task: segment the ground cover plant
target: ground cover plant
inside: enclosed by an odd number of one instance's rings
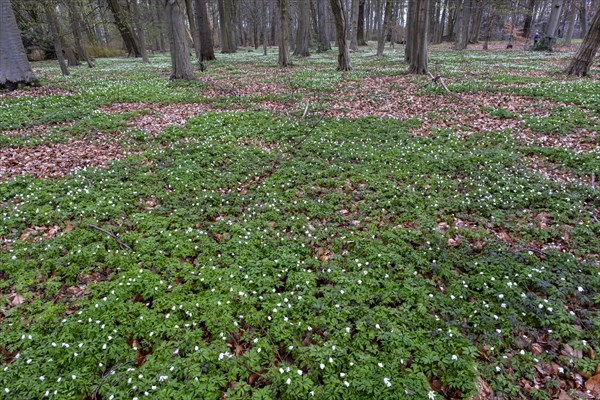
[[[457,96],[451,96],[426,78],[404,75],[401,50],[378,59],[371,48],[354,54],[352,73],[336,73],[333,53],[294,60],[294,68],[277,69],[275,53],[265,57],[256,53],[223,54],[192,82],[170,82],[168,56],[154,56],[148,66],[131,59],[99,59],[94,70],[72,69],[72,77],[59,77],[55,65],[43,62],[33,67],[45,86],[0,95],[0,398],[120,399],[142,398],[385,399],[597,398],[600,394],[599,339],[600,234],[598,72],[585,79],[564,79],[559,73],[572,55],[505,51],[455,51],[433,48],[430,66]]]

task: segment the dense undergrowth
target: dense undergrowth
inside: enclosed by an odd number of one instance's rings
[[[209,73],[222,89],[220,96],[205,97],[207,82],[169,83],[167,59],[157,57],[149,67],[132,60],[98,61],[99,68],[75,71],[73,78],[57,78],[54,65],[36,68],[47,84],[74,92],[70,95],[0,99],[0,130],[50,124],[42,134],[0,135],[3,148],[31,147],[120,131],[120,144],[133,154],[104,168],[88,168],[55,180],[21,176],[0,183],[2,250],[0,254],[0,398],[118,399],[153,398],[361,399],[483,398],[487,389],[501,398],[549,399],[556,395],[584,396],[585,387],[576,380],[594,375],[600,343],[599,193],[594,185],[555,181],[530,168],[529,157],[536,156],[578,177],[599,176],[600,153],[522,144],[507,130],[464,136],[460,126],[436,129],[421,138],[409,133],[425,119],[332,118],[322,117],[338,86],[370,77],[401,74],[400,52],[381,60],[366,53],[354,58],[357,71],[344,75],[334,71],[331,54],[300,60],[285,79],[263,75],[274,59],[252,54],[231,55],[209,66]],[[540,63],[539,54],[439,52],[431,54],[437,73],[453,77],[470,70],[476,79],[451,82],[456,92],[513,93],[555,101],[557,106],[543,115],[520,116],[508,110],[486,110],[496,119],[521,119],[533,133],[557,136],[597,130],[598,80],[549,81],[548,68],[565,58]],[[126,124],[141,112],[109,114],[96,111],[100,106],[133,101],[209,104],[215,109],[151,136]],[[267,83],[275,79],[288,85],[289,92],[254,98],[239,96],[226,80],[233,75],[248,75]],[[262,112],[254,101],[267,99],[287,105],[285,113]],[[318,101],[300,105],[300,90],[308,90]],[[420,90],[447,96],[432,86]]]

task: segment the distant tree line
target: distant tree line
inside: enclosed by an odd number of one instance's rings
[[[173,78],[192,79],[194,74],[189,53],[193,54],[202,69],[205,62],[215,59],[215,52],[233,53],[242,49],[261,49],[266,54],[270,46],[278,46],[280,67],[292,65],[292,56],[307,57],[313,52],[330,51],[334,42],[338,48],[338,70],[351,70],[350,53],[371,42],[377,43],[377,55],[382,56],[387,45],[405,44],[405,57],[411,73],[427,73],[427,45],[448,42],[458,51],[480,42],[485,50],[490,41],[505,40],[507,47],[530,46],[535,49],[548,50],[560,39],[567,45],[590,32],[600,5],[600,0],[0,0],[2,13],[0,46],[8,46],[9,29],[14,29],[8,14],[12,13],[28,58],[33,61],[56,56],[64,74],[69,74],[68,69],[83,64],[93,68],[93,57],[124,54],[149,62],[149,53],[170,51],[173,59]],[[9,59],[7,50],[0,60],[0,85],[5,86],[2,67],[8,71],[10,63],[3,67],[3,58]],[[593,44],[586,52],[595,52]],[[574,74],[586,74],[588,68]],[[591,42],[598,39],[592,34]]]

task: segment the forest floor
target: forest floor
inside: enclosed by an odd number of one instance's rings
[[[0,95],[0,398],[121,399],[141,398],[374,399],[591,399],[600,397],[600,295],[600,72],[596,66],[586,79],[566,78],[562,73],[573,54],[569,52],[535,53],[518,49],[456,52],[440,46],[431,49],[430,72],[444,81],[452,95],[427,77],[406,75],[401,46],[378,59],[370,48],[353,54],[354,72],[336,72],[333,52],[295,60],[294,68],[276,68],[276,48],[267,56],[251,51],[219,56],[195,82],[171,82],[169,57],[156,55],[147,66],[134,59],[98,59],[96,68],[73,68],[71,77],[60,77],[58,67],[50,61],[33,65],[44,86]]]

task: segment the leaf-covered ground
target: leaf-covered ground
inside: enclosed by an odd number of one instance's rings
[[[372,399],[572,399],[600,397],[600,369],[595,355],[600,349],[600,190],[600,80],[597,68],[587,79],[567,79],[560,74],[572,54],[433,49],[431,67],[456,95],[452,96],[426,78],[404,75],[401,47],[382,59],[367,50],[354,54],[352,73],[335,72],[335,54],[315,55],[285,70],[274,67],[276,54],[243,53],[220,56],[196,82],[169,82],[169,58],[156,56],[149,67],[131,59],[98,59],[98,68],[74,70],[71,78],[61,78],[52,62],[33,66],[46,86],[0,95],[0,398],[120,399],[143,398]]]

